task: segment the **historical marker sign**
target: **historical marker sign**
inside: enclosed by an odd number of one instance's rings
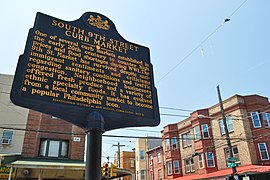
[[[105,120],[104,130],[115,129],[125,127],[148,126],[153,126],[158,125],[160,121],[156,89],[154,85],[153,74],[153,69],[150,59],[149,48],[132,43],[127,41],[119,35],[112,21],[106,17],[97,13],[88,12],[83,14],[81,18],[75,21],[65,21],[41,13],[37,13],[34,27],[30,29],[24,53],[19,59],[11,93],[11,100],[18,105],[53,115],[84,128],[87,127],[86,116],[93,111],[99,111],[103,116]]]

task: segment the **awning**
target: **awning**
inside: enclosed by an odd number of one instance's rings
[[[23,168],[40,169],[61,169],[78,170],[84,170],[85,168],[85,163],[83,162],[71,162],[73,161],[67,162],[58,162],[57,160],[53,161],[37,160],[18,160],[12,163],[11,162],[12,167],[19,168]]]
[[[225,177],[232,174],[232,169],[230,168],[226,169],[225,169],[214,172],[213,173],[203,174],[199,175],[201,174],[188,175],[181,177],[176,178],[176,180],[194,180],[214,178],[220,178]],[[250,174],[250,175],[253,174],[264,173],[269,172],[270,174],[270,166],[256,165],[249,165],[245,166],[242,166],[236,167],[237,173],[235,173],[239,175]]]
[[[21,158],[21,155],[19,154],[1,154],[0,152],[0,165],[3,164],[8,164]]]

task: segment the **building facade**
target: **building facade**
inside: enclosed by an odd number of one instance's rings
[[[33,110],[29,110],[29,113],[26,128],[25,136],[24,138],[21,159],[11,163],[12,167],[17,169],[17,179],[37,179],[35,178],[44,179],[55,179],[59,178],[64,179],[83,179],[85,166],[84,161],[84,156],[85,134],[82,129],[65,121],[47,114],[41,113]]]
[[[30,130],[26,132],[23,146],[22,157],[28,158],[29,157],[55,158],[75,160],[84,160],[84,150],[85,136],[84,131],[80,128],[70,123],[47,114],[41,113],[30,109],[27,124],[27,129]]]
[[[7,179],[9,175],[10,168],[9,163],[21,157],[24,135],[25,137],[25,131],[28,114],[28,109],[23,108],[15,105],[11,102],[10,97],[10,93],[12,85],[13,80],[13,76],[5,74],[0,74],[0,178]],[[15,177],[17,171],[13,171],[10,177]]]
[[[223,177],[229,176],[233,173],[230,167],[236,165],[237,174],[240,176],[248,175],[251,177],[259,176],[255,170],[258,166],[266,172],[259,178],[264,178],[270,176],[270,160],[269,156],[270,144],[270,106],[268,98],[257,95],[253,95],[245,96],[235,95],[223,101],[224,110],[226,118],[226,122],[228,130],[229,140],[231,141],[233,158],[230,158],[230,154],[227,143],[226,134],[222,118],[221,110],[219,104],[213,106],[208,108],[199,110],[192,112],[188,118],[176,124],[172,124],[164,127],[163,134],[163,146],[165,154],[166,170],[165,172],[167,179],[182,179],[179,177],[196,178],[203,178],[207,177],[211,178],[223,175]],[[175,175],[175,171],[174,162],[179,160],[179,166],[180,172],[178,178]],[[173,148],[178,146],[178,154],[176,153],[177,149]],[[228,160],[233,159],[233,165]],[[177,138],[177,143],[174,142]],[[224,174],[221,172],[227,172]]]
[[[214,157],[216,157],[215,149],[213,147],[213,142],[212,138],[213,136],[211,130],[211,123],[209,119],[203,119],[198,116],[208,116],[208,109],[204,109],[200,110],[191,113],[190,117],[185,120],[178,123],[179,136],[180,140],[180,152],[182,161],[182,171],[183,175],[202,174],[210,173],[216,171],[217,171],[216,160]]]
[[[270,135],[270,105],[268,99],[264,97],[256,95],[244,96],[236,95],[224,101],[223,104],[226,116],[226,120],[230,138],[231,139],[233,155],[234,157],[238,158],[238,165],[240,166],[252,164],[270,165],[269,153],[270,147],[269,141]],[[222,145],[220,141],[225,138],[224,126],[221,120],[221,114],[219,106],[216,105],[209,108],[209,115],[211,119],[212,125],[212,130],[213,134],[216,153],[219,160],[217,165],[219,169],[227,168],[228,148]]]
[[[135,152],[136,166],[136,180],[149,180],[148,173],[147,173],[149,168],[148,163],[148,154],[146,153],[148,150],[161,145],[162,140],[160,139],[143,138],[139,138],[137,139],[136,140]]]
[[[147,151],[148,157],[148,176],[150,180],[164,180],[165,178],[165,173],[164,166],[165,168],[164,159],[164,154],[162,145],[157,147],[153,148]]]
[[[135,162],[135,152],[125,151],[121,151],[120,154],[120,168],[122,168],[130,171],[131,173],[132,171],[132,175],[130,176],[122,177],[119,179],[124,180],[135,180],[136,167]]]
[[[162,142],[164,154],[165,162],[165,178],[168,179],[174,179],[174,178],[182,176],[182,172],[181,167],[182,167],[181,162],[181,158],[179,146],[179,136],[177,124],[170,124],[166,126],[165,126],[163,131],[162,133],[162,137],[163,141]]]
[[[24,129],[26,128],[27,119],[28,115],[28,109],[17,106],[12,103],[10,99],[10,93],[12,85],[13,80],[13,76],[11,75],[0,74],[0,125],[1,123],[0,132],[0,154],[15,154],[20,155],[22,151],[23,143],[23,141],[25,133]]]

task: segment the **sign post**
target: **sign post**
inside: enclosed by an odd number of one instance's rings
[[[90,113],[87,120],[89,124],[86,132],[87,134],[87,147],[86,158],[85,179],[88,180],[94,180],[101,179],[101,162],[102,136],[104,125],[104,120],[101,114],[100,113],[95,111]]]
[[[72,21],[66,21],[38,12],[36,18],[34,26],[29,32],[24,52],[19,58],[11,92],[11,99],[14,104],[52,115],[85,129],[88,137],[87,162],[86,177],[93,177],[93,172],[89,171],[96,169],[95,173],[99,172],[95,180],[99,179],[101,166],[100,159],[102,133],[109,130],[127,127],[152,126],[157,126],[160,122],[158,103],[157,96],[157,91],[154,85],[153,67],[150,61],[150,53],[149,48],[127,41],[118,33],[114,24],[109,18],[100,14],[92,12],[85,12],[78,20]]]

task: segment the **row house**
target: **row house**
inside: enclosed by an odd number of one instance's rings
[[[217,170],[217,166],[215,166],[216,162],[216,158],[213,158],[216,156],[215,151],[213,147],[213,141],[212,137],[213,137],[211,129],[210,119],[201,119],[200,116],[208,116],[207,108],[203,110],[199,110],[192,113],[190,117],[185,120],[180,122],[177,124],[179,136],[180,152],[181,156],[182,172],[184,176],[196,173],[200,174],[204,174],[213,172]]]
[[[179,136],[178,131],[177,124],[170,124],[166,126],[165,126],[163,131],[162,134],[163,143],[162,144],[164,148],[164,154],[166,170],[165,172],[166,174],[166,179],[174,179],[174,178],[182,176],[181,163],[181,159],[179,145]]]
[[[84,179],[84,173],[85,165],[84,161],[85,141],[85,135],[84,130],[72,124],[53,116],[32,110],[29,110],[28,119],[27,118],[26,129],[22,149],[21,158],[15,161],[10,163],[11,168],[16,170],[16,176],[18,180],[45,179],[69,179],[80,180]]]
[[[127,176],[118,178],[118,179],[123,180],[135,180],[135,175],[136,171],[135,166],[136,168],[135,163],[135,153],[134,151],[130,152],[132,151],[122,151],[121,150],[119,159],[120,161],[120,168],[130,171],[132,174],[131,176]],[[114,155],[114,164],[118,164],[118,153]]]
[[[147,152],[149,158],[148,165],[149,163],[148,175],[150,180],[164,180],[166,178],[165,175],[165,167],[164,160],[163,147],[161,146],[157,146],[157,147],[150,149]]]
[[[150,166],[149,163],[149,159],[148,150],[152,149],[158,146],[161,146],[161,139],[142,138],[137,138],[139,139],[136,139],[135,153],[136,169],[136,180],[149,180],[151,176],[149,176],[149,172],[148,171]]]
[[[232,169],[228,167],[229,152],[227,142],[220,106],[217,104],[214,106],[192,112],[188,118],[178,123],[166,125],[162,132],[162,145],[163,153],[164,171],[161,179],[180,179],[184,177],[188,179],[197,179],[226,178],[232,174]],[[236,165],[237,174],[240,176],[249,176],[263,179],[270,176],[270,158],[269,156],[270,144],[269,140],[270,136],[270,105],[267,97],[256,95],[249,95],[247,96],[235,95],[223,101],[223,103],[229,136],[232,147],[231,149]],[[155,157],[157,160],[157,151],[154,149],[148,152],[149,156],[149,164],[155,162]],[[149,168],[149,175],[154,174],[153,177],[160,177],[155,169]]]
[[[53,116],[24,108],[14,105],[10,100],[10,93],[14,76],[12,75],[0,74],[0,121],[1,125],[0,130],[0,178],[9,179],[7,178],[26,179],[28,180],[35,179],[43,180],[41,179],[83,179],[85,166],[84,160],[85,140],[85,134],[84,130],[72,124]]]

